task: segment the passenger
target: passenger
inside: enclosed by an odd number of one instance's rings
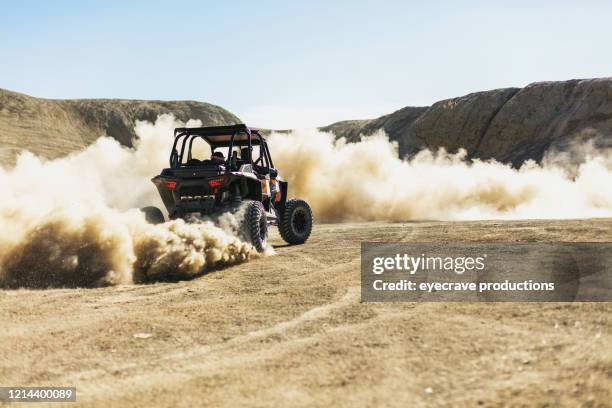
[[[211,155],[211,160],[214,164],[218,164],[218,165],[226,163],[225,162],[225,158],[222,152],[218,151],[217,152],[213,152]]]
[[[251,156],[248,147],[246,148],[242,148],[241,151],[241,159],[244,163],[245,164],[250,164],[251,160]]]

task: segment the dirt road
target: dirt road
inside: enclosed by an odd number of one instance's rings
[[[78,406],[401,406],[608,406],[612,400],[612,303],[527,303],[517,304],[453,303],[412,303],[360,304],[359,281],[360,241],[461,241],[478,240],[503,241],[612,241],[612,220],[561,221],[368,223],[318,225],[310,241],[304,246],[286,247],[275,234],[276,255],[212,273],[186,282],[74,290],[70,289],[0,291],[0,385],[42,385],[77,386]]]

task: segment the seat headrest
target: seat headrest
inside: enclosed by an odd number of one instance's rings
[[[241,149],[241,160],[245,161],[249,161],[251,160],[250,156],[250,152],[248,148],[248,147]]]

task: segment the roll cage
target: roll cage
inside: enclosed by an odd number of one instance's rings
[[[275,168],[265,139],[261,134],[259,130],[248,128],[245,124],[240,125],[212,127],[190,128],[176,128],[174,131],[174,141],[169,161],[171,169],[188,165],[184,161],[185,153],[190,160],[194,140],[201,138],[209,144],[213,153],[217,147],[228,147],[228,157],[226,158],[225,165],[227,171],[238,170],[233,168],[232,157],[233,148],[236,146],[241,148],[248,147],[248,160],[242,159],[243,164],[249,164],[252,166],[257,166],[268,171]],[[253,151],[253,146],[260,146],[260,156],[254,163],[252,155]]]

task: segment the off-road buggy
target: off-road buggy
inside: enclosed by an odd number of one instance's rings
[[[277,225],[282,238],[289,244],[302,244],[308,239],[313,225],[311,209],[305,201],[300,199],[287,199],[288,183],[282,179],[275,168],[265,139],[261,132],[243,125],[195,128],[175,128],[174,141],[168,167],[151,180],[156,186],[171,219],[183,218],[189,220],[193,215],[214,216],[228,211],[235,212],[243,208],[242,231],[258,251],[264,251],[267,245],[268,225]],[[165,221],[162,211],[154,206],[141,209],[149,222],[160,223]],[[211,159],[196,156],[194,142],[202,144],[201,139],[208,144],[212,153]]]

